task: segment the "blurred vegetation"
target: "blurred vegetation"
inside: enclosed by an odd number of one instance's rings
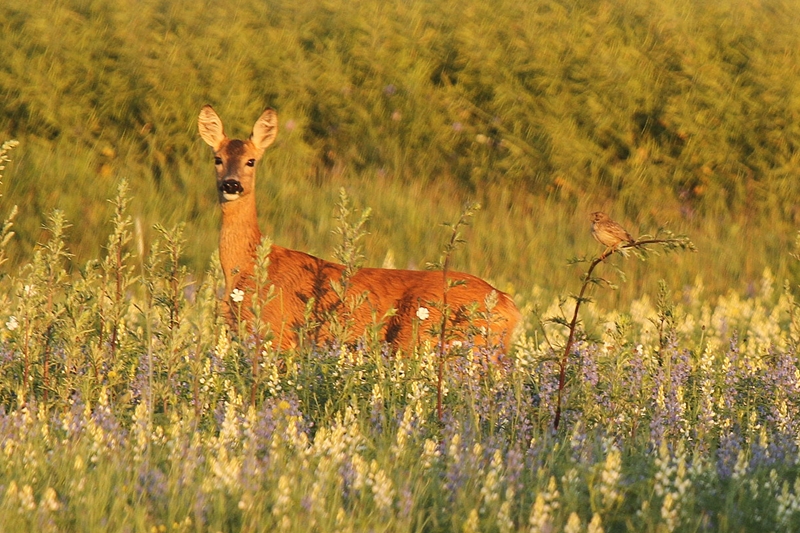
[[[215,105],[232,136],[245,136],[264,106],[279,110],[280,138],[261,163],[260,206],[264,229],[278,243],[331,258],[333,214],[339,187],[345,186],[356,205],[372,207],[367,263],[379,266],[390,251],[397,266],[420,265],[435,257],[445,235],[438,223],[453,218],[466,198],[484,205],[454,266],[495,280],[502,287],[528,293],[534,285],[564,289],[577,274],[565,266],[568,258],[601,252],[590,236],[588,213],[604,209],[636,235],[665,227],[691,236],[701,252],[662,263],[628,265],[629,279],[616,297],[628,297],[644,283],[653,294],[659,277],[680,288],[700,277],[714,294],[758,280],[767,265],[779,278],[792,275],[788,251],[797,231],[800,157],[800,3],[788,1],[656,0],[419,1],[249,0],[227,3],[202,0],[45,0],[26,3],[0,0],[0,139],[20,140],[6,171],[2,211],[20,205],[16,239],[7,249],[13,264],[29,257],[53,206],[62,209],[71,224],[67,238],[77,265],[98,254],[119,179],[128,177],[134,198],[131,208],[149,244],[155,223],[188,225],[187,254],[193,272],[203,272],[216,245],[218,218],[210,154],[196,133],[196,116],[203,103]]]

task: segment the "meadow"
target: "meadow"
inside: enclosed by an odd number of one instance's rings
[[[156,228],[160,235],[146,256],[138,255],[126,181],[119,184],[104,253],[74,273],[67,272],[66,221],[61,210],[50,214],[46,239],[17,273],[4,275],[0,321],[0,521],[3,531],[591,531],[791,531],[800,526],[800,481],[797,461],[800,377],[795,353],[800,333],[793,291],[766,273],[754,295],[744,298],[732,292],[711,304],[700,284],[676,298],[662,281],[657,299],[639,298],[623,310],[603,312],[585,300],[575,343],[566,352],[566,386],[559,395],[559,365],[568,332],[564,325],[573,300],[533,298],[523,308],[529,321],[508,357],[493,365],[499,347],[418,345],[410,356],[397,356],[369,337],[322,347],[309,344],[283,353],[247,334],[244,325],[230,333],[218,311],[222,275],[215,260],[199,285],[184,265],[185,227]],[[341,217],[342,239],[359,240],[345,229],[358,226]],[[5,252],[12,226],[6,222],[1,241]],[[439,357],[446,357],[444,379],[438,378]]]
[[[606,297],[609,304],[625,303],[649,290],[652,298],[660,278],[678,290],[700,279],[714,294],[751,290],[767,266],[781,279],[800,274],[788,254],[800,221],[796,206],[800,115],[798,4],[792,1],[681,1],[631,0],[599,3],[579,0],[420,2],[243,0],[232,6],[214,2],[143,0],[44,0],[36,3],[0,2],[0,139],[22,142],[8,171],[4,202],[21,208],[16,240],[7,253],[15,264],[28,260],[54,207],[81,225],[69,234],[78,265],[99,255],[119,178],[131,181],[133,218],[139,218],[146,247],[156,237],[152,225],[186,223],[195,237],[187,240],[185,262],[199,276],[207,267],[220,221],[212,186],[211,153],[195,132],[199,107],[211,103],[236,137],[247,135],[255,117],[268,105],[279,111],[279,138],[262,163],[259,202],[263,228],[278,244],[328,257],[334,244],[332,214],[340,186],[346,187],[356,206],[374,211],[365,245],[368,265],[380,266],[389,254],[398,267],[421,266],[438,255],[441,222],[455,219],[464,200],[482,204],[470,235],[471,245],[454,258],[456,268],[492,279],[501,288],[525,294],[536,285],[557,294],[580,274],[564,266],[567,259],[594,251],[587,214],[603,209],[637,235],[664,227],[691,236],[702,253],[675,257],[675,264],[628,265],[628,282]]]
[[[531,2],[242,1],[230,6],[211,2],[50,0],[0,5],[0,143],[0,169],[0,413],[0,531],[308,531],[539,532],[800,531],[800,368],[796,359],[800,333],[797,228],[799,8],[794,2],[543,1]],[[334,259],[349,244],[359,264],[421,266],[440,257],[465,199],[482,203],[452,257],[454,267],[486,277],[513,294],[526,320],[511,351],[496,364],[498,346],[417,344],[413,354],[393,355],[372,336],[284,351],[225,323],[219,309],[224,284],[215,252],[219,218],[208,150],[196,135],[196,113],[209,101],[241,137],[267,104],[278,109],[281,133],[262,163],[259,206],[266,235],[281,244]],[[604,208],[638,236],[672,229],[689,249],[615,253],[584,276],[602,248],[590,238],[588,212]],[[571,337],[569,323],[577,302],[582,306]],[[354,221],[369,208],[365,234]]]

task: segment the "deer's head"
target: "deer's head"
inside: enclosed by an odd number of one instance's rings
[[[225,134],[221,119],[209,104],[201,109],[198,122],[200,136],[214,151],[214,159],[220,203],[232,202],[254,193],[255,183],[255,166],[267,147],[273,143],[277,134],[277,113],[272,109],[266,109],[256,122],[249,138],[245,140],[229,139]]]

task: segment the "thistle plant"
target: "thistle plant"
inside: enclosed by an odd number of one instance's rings
[[[568,334],[559,363],[558,394],[553,425],[555,429],[559,428],[563,396],[566,384],[567,362],[576,338],[579,324],[579,312],[581,305],[593,301],[586,295],[590,286],[600,286],[604,285],[613,286],[608,280],[593,275],[594,269],[608,258],[618,253],[623,255],[629,250],[634,252],[642,260],[646,260],[649,255],[656,255],[661,251],[667,253],[677,251],[696,251],[694,245],[688,237],[682,236],[674,236],[669,230],[660,230],[655,237],[644,235],[633,241],[617,247],[608,249],[599,256],[589,260],[585,258],[572,260],[571,263],[590,263],[586,273],[581,277],[582,283],[578,294],[571,297],[575,303],[572,318],[567,322],[565,318],[558,317],[549,319],[568,328]]]
[[[676,313],[675,307],[670,298],[670,292],[667,287],[666,281],[659,279],[659,286],[657,298],[657,317],[651,321],[658,331],[659,343],[659,360],[662,360],[664,350],[667,346],[668,342],[675,332]]]
[[[434,324],[432,333],[437,334],[439,341],[437,347],[437,415],[440,423],[443,419],[443,391],[446,360],[449,353],[448,346],[449,342],[453,337],[453,332],[448,329],[448,323],[450,319],[451,311],[448,301],[448,293],[451,288],[463,284],[464,281],[448,279],[448,272],[451,257],[458,247],[466,242],[463,237],[462,229],[469,225],[469,221],[480,208],[480,204],[469,202],[463,206],[460,217],[454,224],[448,223],[443,223],[444,226],[450,229],[450,237],[443,249],[439,261],[427,265],[428,270],[441,270],[443,278],[443,296],[441,302],[428,302],[431,306],[439,310],[441,317],[441,321],[439,325]]]
[[[367,235],[365,226],[371,214],[370,207],[363,210],[359,218],[355,221],[351,221],[354,211],[350,204],[350,200],[344,188],[340,188],[336,214],[338,225],[334,230],[335,234],[341,236],[341,241],[334,249],[334,258],[344,265],[344,270],[339,280],[331,279],[331,287],[338,299],[336,306],[327,312],[332,337],[342,345],[349,343],[352,339],[352,331],[354,324],[353,314],[367,301],[367,291],[359,294],[349,294],[352,278],[363,265],[365,259],[362,246],[358,243]]]
[[[274,351],[271,347],[271,341],[274,335],[268,323],[264,321],[262,317],[264,308],[275,298],[275,289],[269,279],[269,259],[272,243],[268,237],[263,237],[256,250],[252,289],[252,294],[250,300],[252,314],[253,318],[252,331],[254,345],[251,357],[251,377],[252,381],[250,395],[251,406],[256,407],[256,397],[261,381],[261,357],[273,354],[270,364],[275,365]]]
[[[120,328],[124,327],[122,319],[127,311],[129,299],[125,296],[136,280],[134,276],[134,265],[131,261],[132,255],[129,250],[132,238],[131,228],[132,220],[127,211],[130,202],[128,181],[124,179],[119,184],[116,197],[111,202],[114,208],[114,212],[111,222],[113,228],[106,246],[106,255],[100,264],[102,276],[101,294],[98,313],[100,319],[98,345],[100,353],[108,353],[107,365],[114,373],[116,378],[120,373],[117,360],[120,337]],[[123,361],[120,366],[125,366]]]
[[[51,214],[49,230],[52,236],[42,248],[42,266],[44,270],[44,277],[38,285],[46,294],[46,300],[44,312],[45,323],[43,323],[45,335],[44,350],[42,367],[43,371],[42,381],[44,403],[47,404],[50,390],[50,374],[52,351],[56,343],[56,337],[64,313],[63,302],[56,301],[57,296],[62,293],[69,276],[64,267],[71,257],[64,242],[66,229],[70,226],[67,222],[62,211],[56,210]],[[37,271],[35,257],[34,262],[34,271]]]
[[[15,204],[0,228],[0,265],[4,264],[8,259],[5,251],[9,241],[13,238],[14,233],[11,229],[13,225],[13,221],[19,211]],[[8,153],[20,143],[14,140],[9,140],[0,145],[0,186],[2,186],[3,173],[7,164],[10,160]],[[0,279],[2,279],[3,273],[0,273]],[[2,192],[0,192],[0,197],[2,197]]]
[[[71,258],[64,241],[65,231],[69,226],[62,211],[54,210],[49,218],[49,223],[46,227],[51,237],[34,251],[34,259],[23,271],[22,277],[24,281],[18,292],[19,307],[17,313],[22,319],[22,334],[23,370],[20,401],[25,401],[34,385],[41,392],[46,404],[52,387],[51,378],[53,349],[59,344],[60,325],[64,315],[63,303],[59,298],[63,291],[68,277],[64,264]]]
[[[154,373],[152,384],[153,401],[160,397],[164,411],[177,401],[179,382],[178,377],[186,362],[185,352],[190,344],[184,314],[186,303],[184,292],[187,275],[186,267],[180,263],[184,246],[183,223],[169,229],[157,223],[154,227],[161,237],[154,241],[146,264],[143,280],[147,296],[145,316],[150,321],[155,349],[147,351],[153,355],[152,366],[148,365],[149,371]]]
[[[194,295],[194,301],[187,318],[193,335],[191,352],[187,365],[191,387],[195,419],[199,421],[203,413],[214,408],[221,392],[220,385],[223,380],[224,361],[228,351],[224,346],[230,346],[225,319],[219,311],[219,300],[217,296],[225,284],[217,253],[213,255],[211,263]],[[220,354],[216,353],[219,347]]]
[[[798,285],[794,285],[787,279],[784,284],[784,293],[788,298],[790,305],[789,309],[790,319],[790,340],[796,348],[800,343],[800,305],[795,296],[795,289]],[[800,232],[798,232],[794,244],[794,251],[790,252],[789,256],[800,263]]]

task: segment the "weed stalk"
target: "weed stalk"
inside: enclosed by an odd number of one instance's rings
[[[451,288],[463,282],[448,279],[448,274],[450,259],[458,247],[466,242],[462,235],[462,228],[469,225],[469,221],[480,207],[477,203],[469,202],[464,205],[461,215],[455,224],[446,223],[442,224],[450,229],[450,238],[444,247],[443,252],[438,262],[427,264],[428,268],[432,270],[441,270],[443,278],[443,291],[442,302],[431,304],[435,307],[439,307],[441,314],[441,321],[439,325],[439,340],[437,350],[437,417],[440,423],[443,421],[443,391],[447,350],[446,349],[448,337],[448,322],[450,314],[448,299],[448,293]]]
[[[579,318],[579,311],[582,304],[592,301],[585,296],[590,285],[600,285],[608,282],[602,278],[594,277],[592,274],[597,266],[615,253],[621,253],[625,250],[633,250],[642,260],[646,259],[649,246],[658,245],[666,252],[681,250],[695,251],[694,245],[687,237],[681,236],[674,237],[670,232],[665,232],[665,238],[650,238],[646,236],[620,247],[604,251],[600,256],[592,259],[586,272],[582,277],[582,283],[578,295],[571,296],[575,302],[572,318],[567,325],[568,329],[568,336],[559,365],[559,374],[556,409],[553,426],[555,430],[559,429],[563,399],[566,383],[566,373],[568,358],[575,340]]]

